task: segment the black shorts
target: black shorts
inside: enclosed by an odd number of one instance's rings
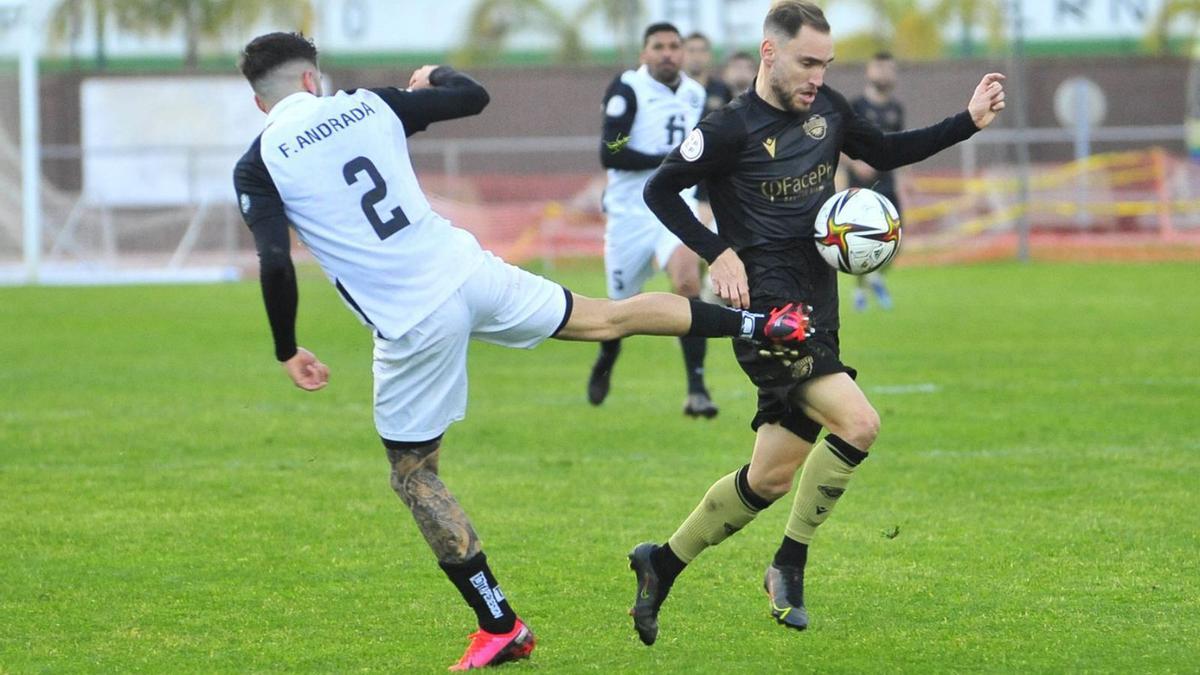
[[[800,349],[800,357],[789,365],[779,359],[758,354],[762,345],[749,340],[737,339],[733,341],[735,355],[739,364],[758,389],[758,408],[750,426],[756,431],[762,424],[777,423],[808,442],[815,442],[821,430],[821,425],[807,416],[795,402],[796,391],[802,384],[816,377],[845,372],[855,379],[857,371],[841,362],[837,331],[819,331],[804,342]]]

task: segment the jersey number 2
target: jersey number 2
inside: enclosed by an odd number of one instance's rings
[[[388,192],[386,183],[376,167],[370,159],[360,156],[343,165],[343,177],[348,185],[354,185],[358,180],[359,174],[365,172],[372,182],[374,186],[362,195],[361,203],[363,212],[381,240],[385,240],[411,223],[399,205],[391,211],[391,218],[384,222],[375,207],[386,198]]]

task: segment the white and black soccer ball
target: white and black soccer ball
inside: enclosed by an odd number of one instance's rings
[[[842,272],[854,275],[866,274],[878,269],[890,261],[898,252],[901,240],[901,225],[897,208],[883,195],[865,188],[852,188],[837,193],[826,201],[819,211],[814,225],[816,246],[822,257],[829,265]]]

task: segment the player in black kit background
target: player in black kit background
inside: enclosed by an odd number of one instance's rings
[[[867,63],[865,69],[866,84],[863,93],[849,102],[855,113],[886,132],[897,132],[904,129],[904,108],[895,96],[897,81],[897,65],[891,52],[879,51]],[[876,171],[868,164],[860,160],[845,158],[843,165],[848,187],[860,187],[872,189],[891,201],[903,219],[903,209],[908,201],[907,179],[898,171]],[[884,269],[856,277],[857,285],[854,296],[854,308],[859,311],[867,310],[867,290],[872,290],[880,307],[886,309],[892,308],[892,300],[884,280]]]
[[[809,624],[802,594],[809,541],[837,501],[878,435],[880,418],[854,380],[855,371],[839,361],[837,273],[820,258],[813,241],[815,213],[834,190],[834,175],[842,152],[882,171],[917,162],[986,128],[1004,106],[1003,74],[986,74],[972,93],[967,109],[925,129],[886,134],[856,114],[842,95],[824,84],[825,73],[833,59],[833,42],[827,21],[818,6],[801,0],[776,0],[765,19],[758,76],[752,89],[708,117],[673,151],[645,186],[645,202],[680,239],[709,262],[715,292],[735,307],[765,307],[782,299],[798,299],[812,305],[813,335],[794,351],[767,351],[743,341],[734,344],[739,363],[758,388],[758,411],[751,423],[757,434],[751,462],[717,481],[665,545],[639,544],[629,556],[639,587],[632,613],[640,639],[650,645],[657,638],[658,612],[679,572],[708,546],[716,545],[749,523],[762,510],[791,490],[794,476],[803,467],[783,540],[764,577],[773,617],[784,626],[803,630]],[[701,180],[707,181],[720,234],[713,233],[696,220],[677,193]],[[823,426],[829,432],[821,443],[816,442]]]

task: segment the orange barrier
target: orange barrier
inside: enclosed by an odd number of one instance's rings
[[[1200,259],[1200,167],[1157,148],[1144,151],[1100,154],[1078,161],[1031,168],[1029,204],[1018,203],[1016,169],[1011,165],[993,166],[975,176],[912,172],[916,198],[904,209],[905,245],[897,264],[932,264],[1011,258],[1017,254],[1017,223],[1023,215],[1031,224],[1031,252],[1036,259],[1107,260]],[[474,232],[484,245],[510,261],[602,256],[604,220],[600,205],[604,176],[596,174],[483,175],[452,179],[444,176],[427,176],[421,181],[434,196],[434,208],[457,224]]]

